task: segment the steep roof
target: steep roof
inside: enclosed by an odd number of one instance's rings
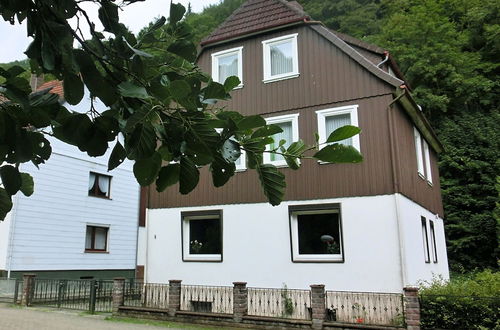
[[[37,88],[36,91],[44,90],[45,89],[51,88],[50,93],[59,95],[59,99],[64,99],[64,97],[63,82],[58,80],[53,80],[44,83]]]
[[[285,0],[247,0],[237,9],[217,28],[208,36],[201,41],[201,46],[205,46],[220,41],[230,39],[240,36],[245,35],[279,26],[310,20],[311,18],[304,12],[299,4],[295,2],[289,2]]]

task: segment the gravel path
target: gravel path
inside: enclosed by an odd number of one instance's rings
[[[12,307],[0,304],[0,329],[3,330],[99,330],[129,330],[127,329],[141,330],[145,329],[150,330],[169,329],[176,330],[180,330],[179,328],[161,327],[144,324],[136,324],[121,322],[106,321],[104,315],[82,315],[77,312],[72,312],[56,310],[45,310],[30,308]],[[198,327],[192,329],[202,329]],[[189,328],[183,327],[184,330]]]

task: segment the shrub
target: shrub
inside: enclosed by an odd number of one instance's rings
[[[434,279],[431,283],[423,283],[420,293],[421,311],[421,328],[428,329],[493,329],[500,330],[500,272],[492,272],[487,270],[479,273],[465,275],[453,279],[448,283],[439,278]]]

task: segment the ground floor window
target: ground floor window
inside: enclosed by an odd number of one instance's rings
[[[289,207],[290,221],[292,256],[292,261],[297,262],[344,262],[342,230],[341,221],[340,204],[324,204],[322,205],[301,205]]]
[[[183,261],[222,261],[222,210],[209,210],[211,211],[189,212],[181,212],[182,224],[182,245]]]
[[[86,230],[85,252],[106,252],[108,245],[108,237],[109,227],[104,227],[92,225],[87,225]]]

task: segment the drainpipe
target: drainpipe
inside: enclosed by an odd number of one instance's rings
[[[390,141],[391,161],[393,181],[393,187],[395,194],[395,204],[397,223],[397,227],[399,246],[399,254],[401,267],[401,271],[402,287],[406,285],[407,276],[406,271],[406,264],[404,244],[404,240],[401,234],[403,233],[401,221],[400,213],[399,199],[397,195],[399,190],[399,186],[398,177],[396,173],[396,155],[394,141],[394,124],[392,106],[395,103],[404,96],[405,96],[407,91],[405,86],[403,85],[399,87],[404,91],[394,99],[388,106],[389,129]]]
[[[385,63],[389,60],[389,53],[388,51],[384,51],[384,53],[385,57],[383,61],[382,61],[378,64],[377,65],[378,69],[379,68]],[[395,99],[392,103],[391,101],[391,105],[394,101],[396,101]]]

